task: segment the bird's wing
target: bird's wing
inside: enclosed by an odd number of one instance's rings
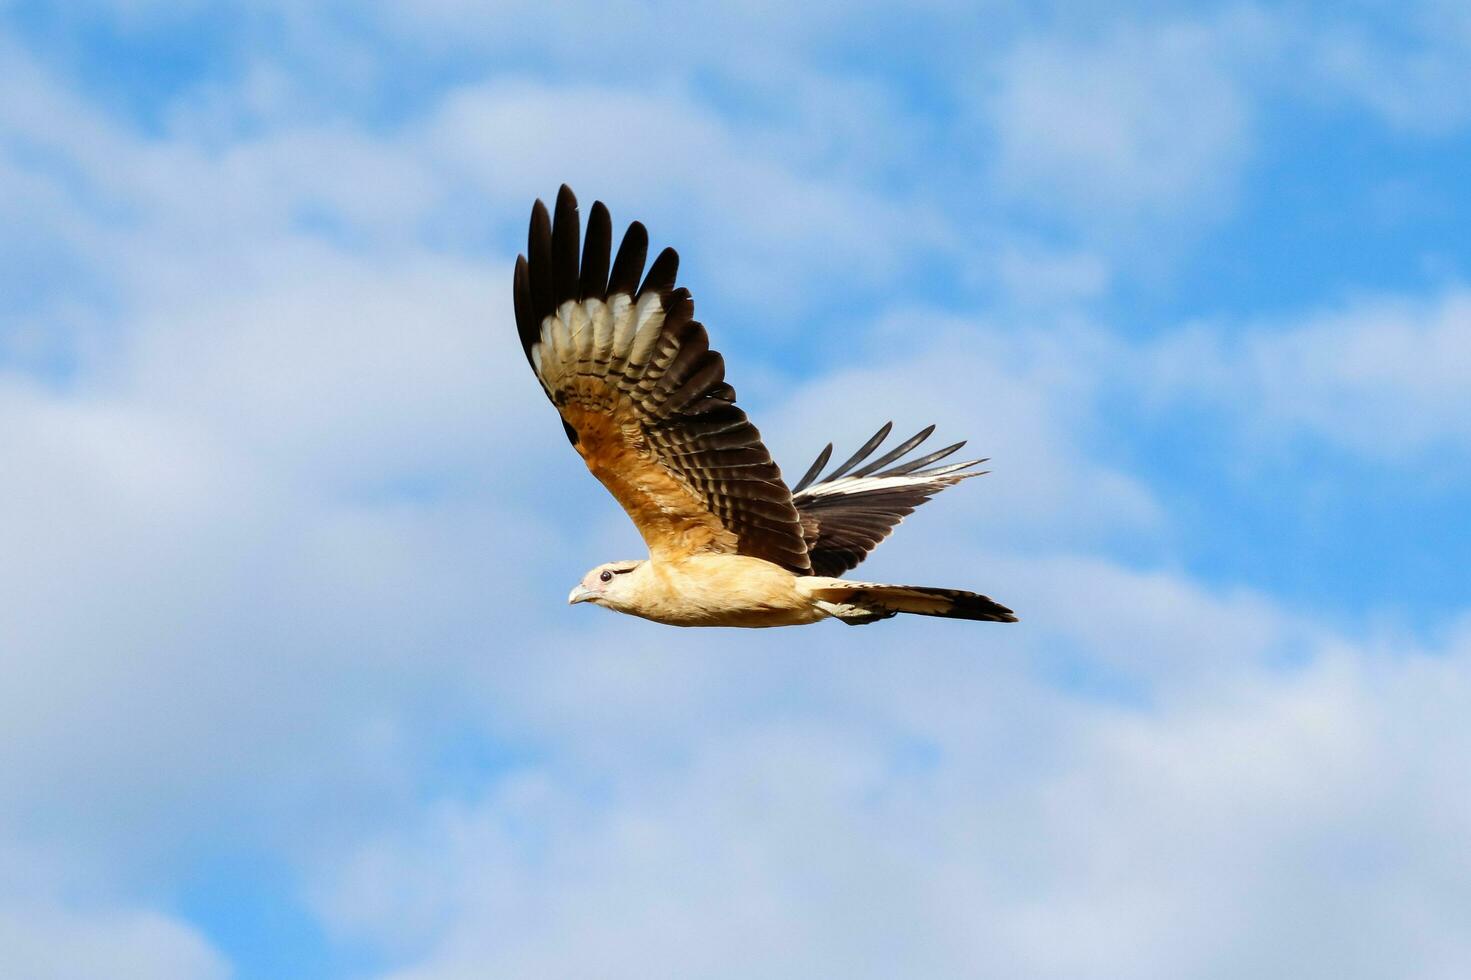
[[[838,576],[858,565],[906,515],[939,491],[985,471],[966,471],[987,460],[981,459],[936,466],[931,465],[955,453],[965,442],[957,443],[917,458],[902,459],[932,434],[933,424],[876,460],[861,466],[888,436],[892,423],[886,423],[852,458],[818,481],[818,475],[828,462],[833,447],[829,443],[794,489],[794,499],[808,536],[809,554],[814,576]]]
[[[610,215],[600,201],[593,205],[579,262],[579,219],[576,198],[564,184],[559,193],[553,222],[539,199],[532,210],[527,256],[517,257],[514,280],[515,309],[521,342],[541,384],[561,415],[567,435],[592,472],[628,512],[655,558],[676,558],[699,552],[735,553],[763,558],[801,574],[811,570],[801,522],[779,470],[726,383],[722,355],[709,349],[707,332],[694,318],[689,290],[675,287],[678,257],[673,248],[662,251],[640,283],[647,251],[647,232],[637,221],[630,226],[609,269],[612,235]]]

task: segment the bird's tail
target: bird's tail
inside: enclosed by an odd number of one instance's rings
[[[817,606],[830,615],[850,625],[862,625],[902,613],[989,622],[1016,622],[1017,618],[1011,610],[983,595],[961,590],[855,582],[838,579],[811,577],[797,580]]]

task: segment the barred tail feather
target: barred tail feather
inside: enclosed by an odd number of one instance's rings
[[[850,625],[862,625],[902,613],[987,622],[1018,622],[1013,611],[986,596],[962,590],[852,582],[836,579],[798,579],[812,584],[804,586],[818,606],[830,615]]]

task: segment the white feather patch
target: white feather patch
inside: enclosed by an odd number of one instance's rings
[[[591,298],[584,302],[592,328],[591,343],[588,358],[593,364],[610,360],[612,347],[613,320],[609,306],[599,299]]]
[[[846,495],[878,490],[925,486],[939,482],[978,461],[946,465],[925,473],[883,477],[845,477],[811,486],[797,494],[797,498],[834,495]]]
[[[556,387],[556,381],[560,376],[559,352],[556,340],[559,321],[555,316],[548,316],[542,321],[541,338],[539,345],[538,372],[543,381],[550,387]]]
[[[647,361],[664,323],[664,313],[661,297],[655,293],[649,293],[639,301],[636,308],[637,318],[631,345],[627,354],[627,359],[630,364],[641,365]]]
[[[559,310],[559,315],[567,325],[569,341],[570,360],[575,363],[580,363],[585,360],[591,348],[591,327],[585,304],[567,300]]]
[[[646,366],[666,321],[661,298],[652,292],[636,304],[627,293],[619,293],[606,302],[592,297],[579,303],[568,299],[542,321],[540,340],[532,346],[532,361],[537,374],[549,390],[555,390],[569,381],[569,375],[593,369],[595,365],[605,365],[607,373],[628,375],[627,365]]]
[[[613,296],[610,301],[610,313],[612,320],[611,355],[609,360],[614,370],[620,371],[625,360],[633,339],[634,329],[634,317],[632,305],[632,297],[626,293],[620,293]]]

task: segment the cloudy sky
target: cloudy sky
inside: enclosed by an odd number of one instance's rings
[[[0,2],[0,976],[21,978],[922,977],[1463,977],[1470,974],[1471,654],[1471,17],[1459,0],[1275,4],[1035,2],[690,6],[670,3]],[[768,632],[682,632],[563,602],[586,567],[642,552],[632,527],[568,449],[514,339],[509,282],[531,201],[565,182],[673,246],[741,399],[792,476],[830,439],[851,447],[884,421],[970,441],[994,472],[929,504],[863,568],[875,579],[976,588],[1017,609],[1017,627],[908,619]]]

